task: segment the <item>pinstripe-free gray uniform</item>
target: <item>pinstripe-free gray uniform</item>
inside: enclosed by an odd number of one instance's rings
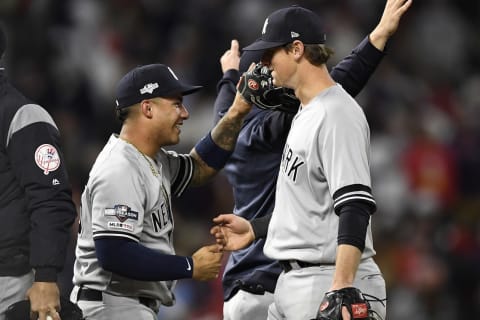
[[[277,312],[285,315],[289,319],[314,319],[320,301],[332,283],[336,251],[339,219],[334,210],[337,206],[360,199],[375,205],[375,201],[372,195],[369,166],[369,128],[363,111],[353,98],[348,95],[340,85],[335,85],[321,92],[307,105],[303,106],[293,121],[284,150],[277,183],[275,206],[269,226],[264,252],[268,257],[278,260],[297,260],[324,265],[320,267],[299,269],[280,276],[275,293],[275,302],[286,309]],[[373,281],[360,284],[355,282],[362,291],[385,299],[384,282],[376,265],[371,258],[375,253],[372,240],[371,225],[369,223],[361,265],[357,274],[357,280],[366,276],[372,276]],[[306,281],[305,273],[312,273]],[[284,281],[287,276],[290,280]]]
[[[73,283],[78,286],[86,285],[90,288],[120,296],[133,297],[148,297],[158,300],[164,305],[172,305],[174,300],[172,291],[175,281],[138,281],[119,276],[101,268],[95,254],[94,240],[102,236],[121,237],[136,241],[149,248],[167,254],[175,254],[172,239],[174,225],[171,207],[171,194],[179,196],[190,182],[193,174],[193,163],[190,157],[161,149],[153,160],[139,151],[132,145],[113,134],[97,158],[82,196],[81,221],[81,231],[78,237]]]

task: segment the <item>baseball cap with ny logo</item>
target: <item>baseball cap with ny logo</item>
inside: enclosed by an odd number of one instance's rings
[[[295,40],[299,40],[306,44],[324,44],[326,39],[325,29],[321,18],[316,14],[310,10],[299,6],[294,5],[289,7],[280,9],[270,14],[266,19],[263,26],[261,37],[251,44],[242,49],[246,51],[256,51],[279,47],[292,42]]]

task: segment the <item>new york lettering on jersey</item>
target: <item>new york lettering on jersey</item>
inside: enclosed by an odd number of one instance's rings
[[[298,175],[298,169],[305,164],[305,161],[298,155],[294,154],[293,150],[290,148],[288,144],[286,144],[283,152],[281,165],[281,169],[286,175],[288,177],[294,181],[295,183]]]

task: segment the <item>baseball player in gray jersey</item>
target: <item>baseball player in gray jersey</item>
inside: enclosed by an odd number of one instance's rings
[[[200,140],[190,154],[177,154],[162,147],[179,143],[180,127],[189,115],[182,101],[183,96],[196,91],[202,87],[188,85],[179,80],[170,68],[160,63],[135,68],[124,76],[117,85],[117,114],[122,123],[120,135],[113,134],[97,158],[91,170],[88,182],[82,195],[80,229],[77,243],[73,282],[75,286],[71,294],[71,300],[79,305],[87,319],[157,319],[156,315],[161,304],[167,306],[174,304],[175,298],[172,292],[176,279],[189,278],[207,280],[217,278],[221,264],[221,253],[216,245],[202,247],[190,257],[176,256],[172,239],[174,227],[171,205],[171,196],[180,196],[187,186],[204,183],[221,169],[232,151],[244,117],[251,110],[251,105],[238,95],[228,113],[205,137]]]
[[[333,52],[325,44],[324,28],[319,17],[308,9],[294,6],[274,11],[266,20],[260,38],[244,50],[263,51],[262,62],[271,69],[274,85],[292,88],[302,104],[294,119],[283,152],[276,189],[275,206],[268,228],[264,252],[269,257],[279,261],[283,268],[276,285],[273,302],[268,310],[268,319],[351,319],[372,317],[386,319],[386,294],[385,281],[375,261],[370,218],[376,207],[372,193],[369,168],[369,127],[362,109],[344,89],[331,79],[325,64]],[[230,234],[239,237],[251,232],[251,226],[243,225],[241,220],[232,220]],[[362,301],[357,304],[350,301]],[[410,1],[405,1],[407,8]]]
[[[269,223],[257,223],[272,214],[275,200],[274,194],[283,148],[291,122],[294,116],[293,112],[298,110],[298,104],[293,105],[289,96],[282,106],[282,111],[278,110],[278,101],[269,94],[264,94],[265,100],[260,100],[264,110],[254,108],[247,118],[238,139],[235,151],[225,167],[224,172],[232,185],[235,197],[234,214],[222,214],[214,219],[217,224],[212,229],[213,234],[219,232],[227,235],[228,243],[224,244],[224,250],[233,251],[230,255],[223,276],[224,302],[223,315],[225,320],[246,319],[263,319],[267,317],[269,305],[273,302],[273,294],[277,278],[282,270],[278,262],[266,258],[263,253],[264,241]],[[368,36],[344,59],[330,70],[331,77],[354,97],[361,90],[385,54],[383,51],[389,38],[396,32],[401,18],[408,8],[410,3],[403,3],[393,0],[387,0],[380,22]],[[238,42],[232,41],[231,49],[225,52],[220,60],[224,75],[218,84],[218,95],[215,105],[218,119],[234,99],[234,85],[239,78],[238,69],[244,70],[251,61],[261,58],[261,52],[245,51],[240,60]],[[229,231],[235,232],[229,227],[235,225],[234,220],[244,220],[248,237],[242,238],[240,233],[228,235]],[[249,233],[249,220],[252,225],[253,235]],[[247,159],[255,158],[255,167]],[[255,91],[256,98],[261,96]]]

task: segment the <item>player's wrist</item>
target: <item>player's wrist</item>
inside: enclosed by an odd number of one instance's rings
[[[251,223],[248,223],[248,231],[249,243],[251,243],[256,239],[256,235]]]
[[[250,112],[252,106],[252,102],[246,99],[238,90],[232,105],[227,113],[228,116],[233,119],[243,119],[244,116]]]
[[[376,48],[381,51],[383,51],[390,36],[389,35],[387,31],[382,28],[376,28],[370,33],[369,38],[370,43]]]
[[[232,154],[232,150],[227,150],[221,147],[213,140],[211,132],[210,132],[202,138],[195,146],[195,150],[196,152],[208,166],[217,170],[221,170]]]
[[[38,267],[36,268],[35,269],[35,282],[56,282],[57,280],[57,270],[53,267]]]

